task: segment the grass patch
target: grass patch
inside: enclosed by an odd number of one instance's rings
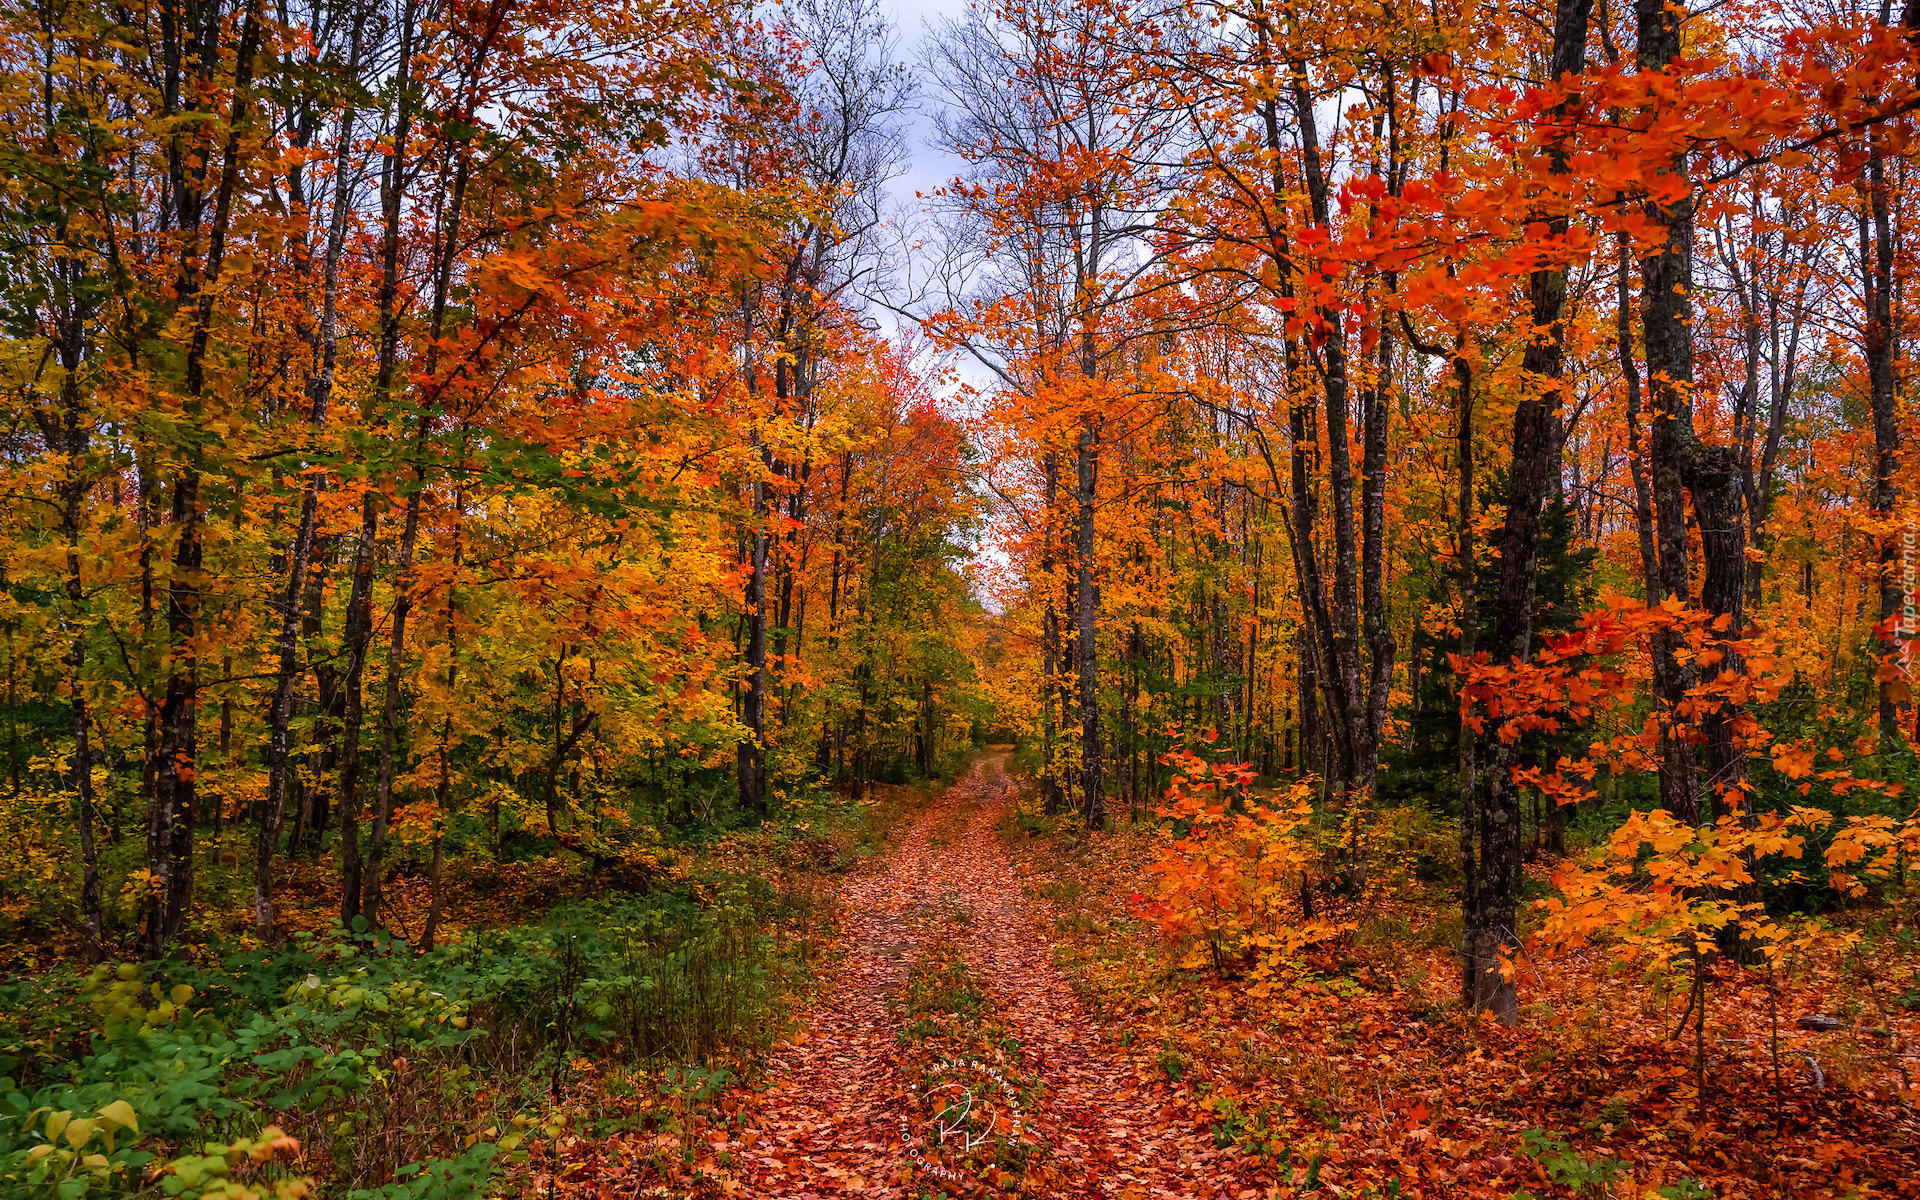
[[[915,1114],[903,1129],[903,1141],[918,1195],[955,1195],[982,1188],[1000,1195],[1036,1196],[1049,1194],[1052,1186],[1043,1164],[1049,1150],[1038,1138],[1029,1117],[1039,1099],[1019,1043],[995,1018],[992,1002],[978,978],[967,966],[956,944],[937,940],[911,966],[904,994],[897,1001],[903,1069],[915,1098]]]

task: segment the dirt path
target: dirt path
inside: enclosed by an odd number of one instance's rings
[[[850,880],[842,896],[850,952],[820,1004],[806,1018],[805,1033],[772,1062],[773,1089],[740,1143],[741,1195],[787,1197],[842,1196],[904,1197],[968,1189],[907,1178],[920,1115],[906,1103],[906,1083],[894,1061],[899,1043],[887,999],[899,993],[917,956],[961,909],[968,966],[985,983],[999,1020],[1011,1026],[1022,1048],[1026,1073],[1040,1076],[1040,1103],[1027,1117],[1050,1147],[1047,1195],[1072,1197],[1259,1196],[1243,1158],[1215,1148],[1205,1130],[1136,1077],[1135,1068],[1097,1040],[1095,1024],[1079,1010],[1043,939],[1045,907],[1026,898],[993,826],[1016,793],[1002,754],[990,754],[913,821],[881,868]]]

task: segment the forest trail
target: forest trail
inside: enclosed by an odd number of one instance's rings
[[[902,994],[916,958],[945,931],[962,943],[968,968],[985,983],[997,1019],[1009,1026],[1024,1051],[1022,1073],[1040,1080],[1036,1110],[1021,1115],[1051,1151],[1042,1159],[1049,1197],[1257,1196],[1263,1193],[1238,1153],[1217,1149],[1170,1095],[1159,1094],[1099,1040],[1097,1023],[1081,1011],[1052,960],[1045,903],[1029,899],[993,827],[1017,794],[1002,751],[988,753],[913,821],[881,867],[849,880],[842,895],[849,954],[819,1003],[804,1017],[804,1033],[777,1054],[770,1068],[774,1083],[757,1120],[740,1139],[741,1195],[792,1197],[996,1193],[984,1182],[931,1177],[906,1180],[927,1118],[909,1104],[908,1083],[898,1066],[899,1036],[889,1000]]]

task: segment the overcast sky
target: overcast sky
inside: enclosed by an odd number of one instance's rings
[[[915,72],[918,85],[917,111],[912,115],[907,136],[908,160],[904,171],[889,184],[893,205],[918,217],[927,202],[916,197],[916,193],[928,195],[954,178],[964,164],[936,146],[932,115],[945,99],[922,72],[923,49],[933,25],[962,16],[968,7],[968,0],[879,0],[895,29],[899,58]],[[978,387],[989,386],[990,378],[963,355],[948,356],[945,363],[958,377]],[[976,565],[990,568],[999,564],[999,555],[984,544],[975,548]],[[976,591],[991,610],[999,611],[991,595],[976,579]],[[885,315],[882,326],[891,328],[897,318]]]
[[[909,135],[909,163],[906,171],[892,183],[894,194],[900,201],[912,203],[916,191],[928,193],[952,179],[960,164],[937,149],[930,114],[941,101],[938,91],[921,74],[922,50],[932,24],[960,16],[966,9],[968,0],[881,0],[881,6],[888,14],[896,31],[899,55],[914,70],[919,81],[919,111],[915,115]]]

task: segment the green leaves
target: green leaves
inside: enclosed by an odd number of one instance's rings
[[[1611,1181],[1625,1172],[1629,1165],[1623,1160],[1607,1156],[1586,1157],[1575,1150],[1564,1140],[1539,1129],[1530,1129],[1522,1132],[1521,1139],[1525,1152],[1539,1163],[1553,1182],[1582,1196],[1605,1196]]]
[[[138,1185],[138,1171],[154,1156],[135,1148],[140,1133],[137,1112],[125,1098],[109,1101],[93,1112],[85,1108],[56,1108],[44,1103],[26,1110],[30,1101],[16,1090],[0,1101],[0,1182],[10,1181],[30,1190],[42,1189],[58,1197],[80,1197],[92,1192],[108,1193]],[[43,1092],[36,1099],[72,1100],[73,1092]],[[0,1080],[0,1086],[11,1087],[11,1080]]]

